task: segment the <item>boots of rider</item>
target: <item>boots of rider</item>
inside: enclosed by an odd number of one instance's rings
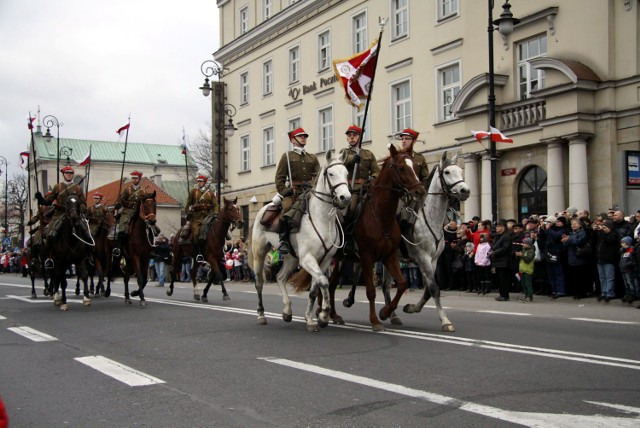
[[[121,232],[117,234],[117,244],[112,253],[114,257],[120,257],[125,249],[126,245],[126,241],[127,237],[125,233]]]
[[[195,246],[194,250],[195,250],[196,255],[195,262],[200,263],[204,262],[203,251],[202,253],[203,244],[203,240],[199,239],[196,239],[194,246]]]
[[[290,244],[289,242],[290,228],[288,220],[286,217],[281,217],[279,224],[279,246],[278,250],[281,255],[285,255],[290,253]]]

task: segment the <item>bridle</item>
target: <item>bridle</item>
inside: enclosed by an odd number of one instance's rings
[[[340,205],[337,199],[336,194],[336,189],[344,184],[348,189],[349,187],[348,182],[346,181],[338,183],[334,185],[332,184],[328,174],[329,169],[335,166],[340,165],[345,165],[340,161],[333,161],[330,165],[326,166],[323,171],[322,177],[330,191],[330,193],[326,193],[320,192],[315,189],[311,190],[311,194],[315,196],[319,199],[324,202],[331,203],[335,207],[339,207]]]
[[[66,200],[65,209],[65,215],[70,222],[72,235],[81,242],[90,246],[95,246],[95,242],[90,232],[89,223],[88,219],[80,212],[79,203],[80,203],[78,197],[74,195],[70,195]],[[91,241],[90,243],[84,239],[76,232],[76,223],[82,224],[83,222],[85,230]]]
[[[139,217],[144,221],[146,229],[145,235],[147,239],[147,241],[151,247],[156,247],[156,238],[155,229],[151,222],[155,222],[156,218],[156,212],[149,212],[147,213],[145,209],[147,201],[151,200],[155,202],[155,197],[145,197],[140,200],[139,204],[138,213]],[[148,234],[150,230],[151,234]]]

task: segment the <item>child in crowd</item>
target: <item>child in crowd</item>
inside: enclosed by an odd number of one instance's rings
[[[519,271],[521,275],[521,283],[525,297],[521,300],[525,303],[531,303],[533,294],[533,284],[532,286],[534,269],[535,249],[533,246],[533,240],[529,237],[523,239],[521,251],[516,252],[516,254],[519,258]]]
[[[474,259],[474,244],[471,242],[466,242],[464,249],[464,253],[462,256],[462,261],[466,278],[467,292],[476,292],[479,294],[481,291],[477,279],[476,275],[476,271],[477,271]]]
[[[484,295],[490,292],[492,287],[491,272],[491,261],[489,256],[489,252],[491,249],[489,242],[489,237],[488,233],[480,233],[479,243],[476,249],[474,261],[479,270],[478,275],[480,289],[483,295]]]
[[[632,237],[626,236],[620,240],[621,249],[620,250],[621,254],[619,262],[619,268],[623,278],[625,289],[625,293],[622,301],[631,304],[635,300],[636,292],[636,286],[635,282],[636,272],[636,262],[635,249],[633,245]]]

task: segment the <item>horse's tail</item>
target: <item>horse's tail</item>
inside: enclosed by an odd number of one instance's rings
[[[288,282],[292,285],[295,293],[300,294],[305,291],[309,290],[311,286],[311,281],[312,277],[306,270],[302,269],[292,276]]]

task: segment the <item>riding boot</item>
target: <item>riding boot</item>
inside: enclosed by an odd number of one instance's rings
[[[195,260],[198,264],[204,262],[204,258],[202,252],[202,240],[197,239],[194,243],[194,251],[196,255]]]
[[[126,242],[127,238],[126,234],[121,232],[122,233],[118,233],[117,239],[117,243],[116,247],[112,250],[112,255],[117,258],[123,255],[123,251],[125,250],[126,246]]]
[[[279,246],[278,250],[281,255],[285,255],[290,253],[290,242],[289,244],[290,226],[288,220],[289,219],[285,217],[281,217],[279,224]]]

